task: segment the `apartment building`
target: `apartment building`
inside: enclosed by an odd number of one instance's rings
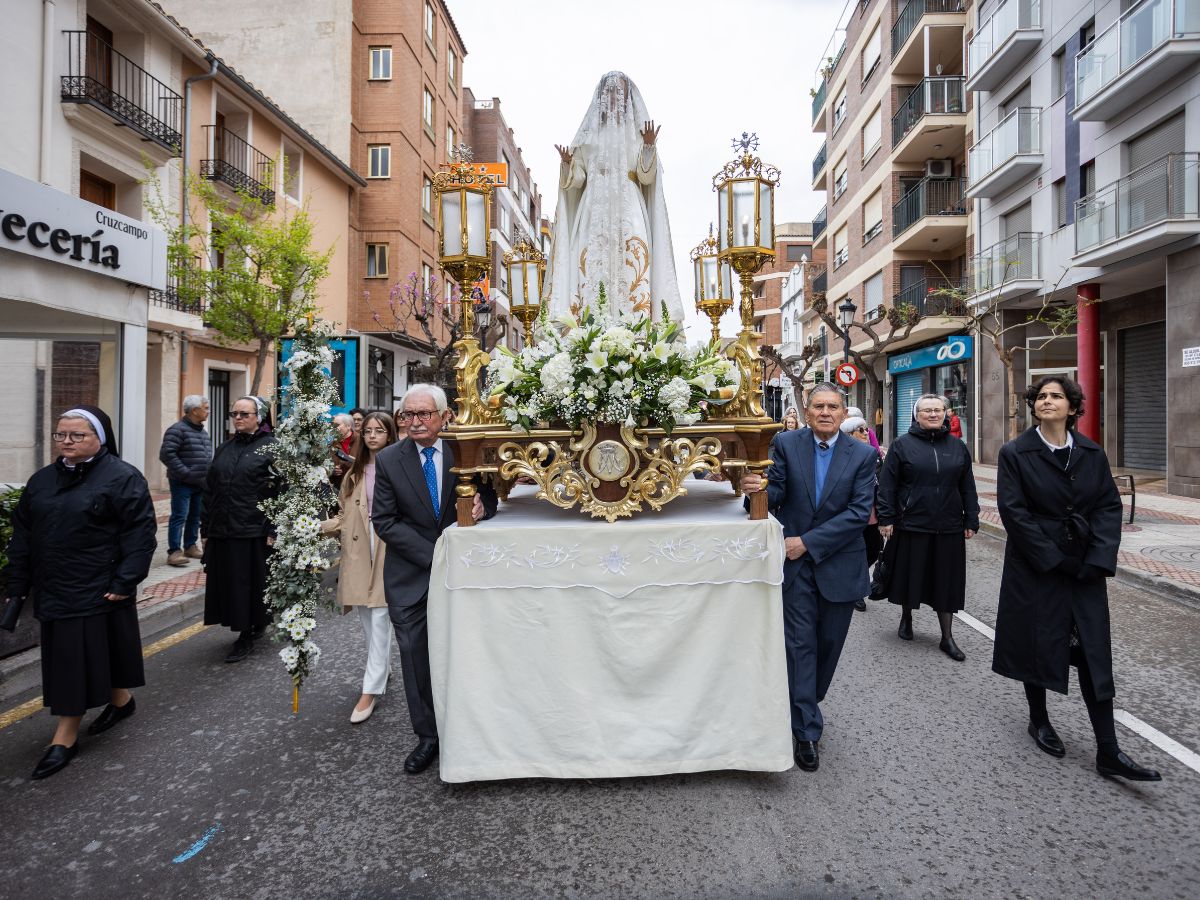
[[[971,133],[970,96],[965,90],[965,37],[968,15],[961,0],[848,0],[819,66],[812,95],[812,128],[826,138],[812,165],[813,188],[824,191],[828,200],[813,222],[814,251],[827,252],[828,271],[814,270],[813,292],[824,292],[831,310],[851,301],[856,321],[871,321],[876,332],[890,337],[886,347],[880,348],[857,327],[850,332],[855,350],[868,354],[875,375],[884,386],[884,396],[868,397],[868,379],[863,379],[850,396],[870,417],[882,417],[884,440],[908,429],[914,398],[929,390],[946,396],[965,423],[973,421],[974,405],[971,361],[974,344],[959,313],[972,242],[966,194],[965,161]],[[919,320],[901,339],[883,322],[887,308],[900,307]],[[829,348],[830,355],[819,364],[823,372],[842,358],[841,348]]]
[[[969,151],[967,194],[974,199],[978,251],[970,265],[972,301],[999,307],[1006,323],[1005,346],[1029,348],[1015,355],[1017,389],[1043,374],[1063,374],[1079,379],[1089,400],[1081,431],[1102,442],[1114,466],[1166,475],[1169,492],[1200,497],[1200,423],[1193,414],[1200,382],[1200,146],[1200,0],[1092,1],[990,0],[973,11],[966,88],[975,101],[978,138]],[[991,460],[1005,439],[1009,398],[1001,388],[981,393],[981,457]],[[1044,307],[1077,307],[1077,325],[1062,337],[1027,319]],[[978,381],[1003,385],[1004,369],[993,352],[979,355]],[[1022,406],[1017,405],[1020,427],[1031,423]]]
[[[507,270],[503,263],[504,254],[510,252],[517,243],[523,241],[539,251],[543,249],[542,222],[542,197],[524,160],[513,130],[504,119],[500,98],[476,99],[470,88],[464,88],[464,130],[476,160],[503,163],[508,170],[508,184],[493,192],[491,237],[492,241],[492,263],[489,275],[490,296],[494,304],[493,320],[486,345],[489,349],[498,341],[514,349],[520,346],[522,331],[520,323],[509,315],[510,297]]]
[[[331,278],[322,285],[321,304],[335,315],[346,308],[347,236],[352,194],[361,180],[275,105],[214,56],[155,3],[75,0],[40,6],[25,3],[10,20],[0,61],[10,84],[28,83],[29,72],[41,73],[35,90],[8,96],[6,126],[0,140],[0,207],[6,211],[0,254],[0,389],[7,415],[0,429],[0,480],[21,481],[53,457],[49,434],[55,413],[80,403],[98,404],[113,416],[123,457],[144,470],[153,487],[165,486],[165,474],[155,459],[163,429],[178,418],[185,393],[208,393],[215,412],[208,425],[218,444],[225,433],[227,401],[248,391],[253,348],[221,346],[204,324],[203,309],[185,304],[167,274],[165,233],[153,222],[148,174],[152,173],[176,217],[182,212],[182,170],[216,181],[223,192],[241,186],[290,204],[308,201],[317,224],[314,242],[319,249],[335,248]],[[196,250],[201,268],[215,263],[199,244]]]
[[[464,135],[462,76],[466,47],[443,0],[414,0],[402,4],[385,0],[265,0],[251,5],[239,0],[166,0],[199,38],[224,57],[236,60],[247,76],[310,126],[318,139],[336,152],[346,153],[353,169],[368,180],[352,211],[349,237],[348,306],[345,321],[347,380],[358,386],[360,405],[391,409],[412,381],[425,378],[430,345],[415,317],[394,318],[391,303],[403,304],[403,286],[415,275],[420,289],[446,294],[439,269],[433,179]],[[438,342],[446,341],[446,331],[434,325]]]
[[[764,335],[763,342],[777,348],[787,361],[792,361],[800,356],[797,348],[803,347],[801,315],[804,308],[804,284],[802,274],[814,261],[812,222],[785,222],[776,226],[774,237],[775,257],[754,278],[755,329]],[[796,405],[789,380],[768,365],[764,389],[767,412],[778,420],[790,405]],[[823,263],[823,250],[818,256]]]

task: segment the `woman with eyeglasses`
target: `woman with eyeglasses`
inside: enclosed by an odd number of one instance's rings
[[[375,478],[375,458],[379,451],[397,441],[394,419],[385,412],[374,411],[365,414],[352,450],[353,462],[343,480],[338,499],[340,513],[322,523],[322,532],[340,537],[341,550],[337,598],[345,612],[355,607],[363,628],[367,646],[367,656],[361,695],[350,717],[352,723],[361,723],[371,716],[378,701],[385,692],[390,666],[392,628],[384,590],[383,574],[386,545],[378,539],[371,524]]]
[[[258,505],[264,500],[278,495],[284,487],[273,474],[274,444],[267,402],[260,397],[242,397],[235,402],[229,414],[234,430],[233,438],[220,445],[208,470],[200,531],[205,539],[203,561],[207,572],[204,623],[230,627],[238,636],[224,660],[228,664],[245,659],[271,619],[264,597],[268,572],[267,563],[274,536],[273,527]]]
[[[136,602],[136,588],[147,577],[156,545],[157,524],[147,482],[138,470],[119,458],[113,425],[107,414],[95,407],[82,405],[62,413],[51,436],[58,456],[55,462],[32,475],[16,507],[3,578],[11,604],[30,596],[41,627],[42,702],[58,720],[51,744],[31,775],[42,780],[66,767],[77,753],[80,723],[89,708],[106,706],[88,728],[88,735],[98,735],[134,713],[136,706],[129,689],[145,685]]]
[[[940,650],[959,663],[966,657],[955,641],[952,632],[954,613],[964,609],[966,582],[966,541],[973,537],[979,529],[979,506],[970,455],[964,443],[950,437],[944,397],[924,393],[914,404],[912,426],[891,443],[881,472],[877,497],[877,515],[882,537],[889,542],[884,554],[889,570],[888,600],[903,609],[897,635],[905,641],[913,641],[912,612],[925,603],[937,613],[941,632]]]
[[[1104,450],[1074,428],[1084,409],[1084,394],[1076,381],[1060,376],[1046,376],[1028,388],[1024,398],[1037,424],[1000,449],[997,474],[998,508],[1007,536],[995,631],[992,671],[1023,683],[1029,711],[1028,732],[1039,749],[1055,758],[1065,757],[1065,747],[1049,721],[1046,689],[1067,694],[1070,666],[1077,668],[1079,685],[1097,743],[1096,768],[1101,775],[1139,781],[1160,781],[1161,773],[1138,765],[1119,748],[1115,730],[1111,637],[1106,579],[1115,575],[1121,533],[1122,505]]]

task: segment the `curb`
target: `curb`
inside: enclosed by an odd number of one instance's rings
[[[199,588],[170,599],[162,601],[139,611],[139,627],[143,644],[199,617],[203,613],[205,588]],[[25,692],[38,687],[41,682],[40,648],[34,647],[0,661],[0,702],[6,702]]]
[[[1132,567],[1118,564],[1116,575],[1118,581],[1155,593],[1167,599],[1182,603],[1196,609],[1200,609],[1200,589],[1166,577],[1141,571]],[[984,534],[1006,542],[1007,534],[1003,527],[989,522],[980,522],[980,533]]]

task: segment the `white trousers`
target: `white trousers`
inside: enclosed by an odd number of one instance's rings
[[[390,667],[392,628],[387,607],[375,608],[357,605],[356,610],[364,630],[367,647],[367,657],[362,690],[364,694],[381,695],[385,693]]]

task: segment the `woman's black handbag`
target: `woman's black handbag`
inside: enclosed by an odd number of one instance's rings
[[[0,609],[0,629],[12,632],[15,630],[17,623],[25,601],[25,597],[9,597],[4,600],[2,609]]]
[[[893,542],[889,539],[885,543],[879,558],[874,567],[872,573],[869,597],[872,601],[886,599],[890,591],[892,553],[888,552]]]

